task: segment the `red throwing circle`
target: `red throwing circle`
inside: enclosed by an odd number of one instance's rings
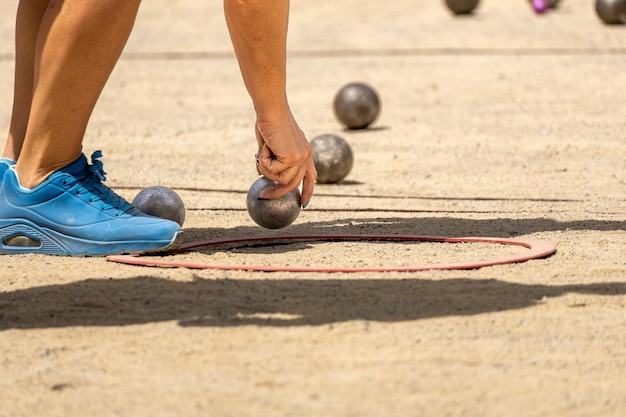
[[[451,243],[489,243],[520,246],[530,249],[520,254],[514,254],[490,259],[466,262],[407,266],[362,267],[336,266],[327,267],[319,266],[283,266],[261,265],[231,265],[187,262],[181,261],[170,261],[163,259],[149,259],[136,255],[113,255],[105,257],[108,261],[141,266],[172,267],[181,267],[195,269],[238,270],[272,272],[319,272],[326,273],[349,272],[410,272],[432,270],[446,270],[475,269],[487,266],[522,262],[549,256],[556,252],[556,248],[550,243],[541,241],[531,241],[506,238],[478,237],[451,237],[408,235],[302,235],[251,237],[216,239],[186,243],[176,250],[167,253],[172,254],[187,251],[194,248],[233,244],[275,241],[304,241],[309,240],[342,241],[410,241]]]

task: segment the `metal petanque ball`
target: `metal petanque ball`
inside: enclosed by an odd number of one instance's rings
[[[609,24],[622,24],[626,23],[626,0],[596,0],[595,7],[596,12],[598,16],[604,23]]]
[[[300,196],[300,192],[297,188],[279,199],[260,199],[259,196],[262,190],[276,185],[277,183],[265,177],[259,177],[251,186],[247,194],[246,204],[249,215],[259,226],[269,229],[278,229],[283,228],[291,224],[298,216],[301,209]]]
[[[381,105],[379,97],[375,90],[367,84],[355,82],[356,83],[350,83],[342,87],[335,96],[333,105],[336,118],[349,129],[364,129],[371,125],[377,118],[379,114]]]
[[[182,227],[185,219],[186,210],[183,201],[177,193],[167,187],[161,186],[152,186],[141,190],[133,200],[132,203],[138,210],[146,214],[165,219],[174,221]]]
[[[477,6],[480,0],[445,0],[446,6],[455,14],[468,14],[472,13]]]
[[[352,150],[349,144],[342,137],[332,134],[324,134],[316,137],[310,142],[313,149],[313,159],[315,167],[317,171],[317,182],[322,184],[339,182],[349,174],[353,166],[354,159]]]

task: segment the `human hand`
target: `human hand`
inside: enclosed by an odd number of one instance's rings
[[[279,198],[296,188],[302,183],[301,204],[305,209],[312,195],[317,174],[312,157],[312,149],[304,134],[290,113],[279,122],[270,122],[262,120],[257,120],[255,131],[258,144],[257,163],[257,172],[278,183],[275,187],[266,189],[260,194],[260,198],[274,199]]]

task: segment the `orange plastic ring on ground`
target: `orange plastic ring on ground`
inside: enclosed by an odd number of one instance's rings
[[[449,237],[406,235],[294,235],[290,236],[272,236],[217,239],[193,242],[188,242],[169,254],[184,252],[194,248],[233,244],[239,244],[277,241],[305,241],[309,240],[338,241],[411,241],[451,243],[489,243],[520,246],[528,248],[525,252],[484,260],[454,263],[406,266],[362,267],[338,266],[325,267],[321,266],[283,266],[261,265],[230,265],[186,262],[182,261],[169,261],[165,259],[149,259],[136,255],[112,255],[105,258],[109,261],[140,266],[167,267],[180,267],[196,269],[237,270],[273,272],[319,272],[326,273],[349,272],[410,272],[432,270],[446,270],[475,269],[487,266],[522,262],[533,259],[537,259],[549,256],[556,252],[556,248],[551,243],[539,241],[530,241],[505,238],[477,237]]]

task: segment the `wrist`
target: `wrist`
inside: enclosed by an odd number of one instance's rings
[[[286,98],[279,100],[273,100],[266,102],[255,102],[254,107],[258,123],[271,123],[281,121],[288,117],[291,117],[291,111]]]

